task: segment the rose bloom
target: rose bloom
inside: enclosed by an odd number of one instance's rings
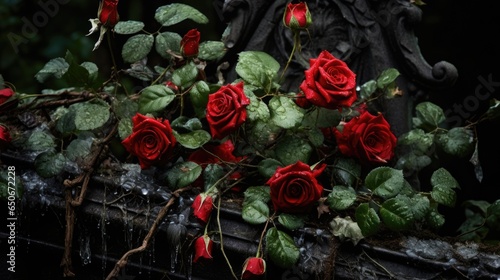
[[[310,166],[300,161],[299,161],[294,164],[283,167],[278,167],[273,176],[265,183],[270,186],[270,193],[272,202],[274,206],[275,210],[290,213],[296,213],[309,211],[312,205],[320,199],[323,191],[323,188],[316,179],[322,172],[326,168],[326,164],[318,164],[312,171]]]
[[[243,280],[262,279],[266,271],[266,263],[264,259],[256,257],[249,257],[251,258],[247,258],[244,264],[243,268],[243,272],[241,278]]]
[[[355,117],[345,124],[341,133],[337,128],[334,131],[338,146],[342,154],[360,159],[363,163],[385,163],[393,157],[397,139],[390,129],[390,126],[381,113],[375,116],[365,110],[360,116]]]
[[[202,193],[198,194],[193,202],[192,207],[194,216],[205,223],[207,223],[213,209],[213,198],[209,195],[204,194],[206,193]]]
[[[344,107],[349,107],[357,100],[356,87],[356,76],[349,68],[346,63],[336,58],[327,51],[322,51],[316,59],[310,59],[310,68],[305,71],[305,80],[301,83],[300,88],[305,95],[308,101],[316,106],[323,107],[330,109],[341,109]]]
[[[101,0],[98,12],[98,16],[99,20],[104,26],[113,28],[118,22],[119,20],[119,15],[117,10],[118,0]]]
[[[304,2],[300,2],[296,4],[292,3],[289,3],[286,8],[283,18],[283,22],[285,26],[293,30],[306,29],[310,25],[312,21],[310,12],[306,3]]]
[[[212,252],[213,242],[208,235],[204,235],[199,237],[195,240],[194,247],[195,254],[193,259],[193,263],[197,263],[200,258],[205,259],[211,259],[213,258],[211,254]]]
[[[222,139],[241,126],[246,120],[247,115],[246,106],[250,104],[250,100],[245,95],[243,89],[243,82],[240,82],[234,85],[231,84],[222,86],[218,91],[208,96],[208,101],[206,113],[206,117],[209,125],[212,137],[216,139]]]
[[[167,161],[176,144],[176,140],[173,134],[170,124],[168,120],[157,119],[145,116],[138,113],[132,118],[133,126],[132,134],[122,141],[122,143],[128,152],[136,156],[142,169],[146,169],[157,163],[163,163]]]
[[[196,29],[191,29],[184,35],[180,42],[180,48],[181,54],[185,57],[192,57],[198,55],[199,47],[200,36],[200,32]]]
[[[1,104],[5,103],[8,99],[14,95],[14,91],[10,88],[3,88],[5,89],[0,89],[0,104]]]
[[[9,132],[7,128],[1,125],[0,126],[0,151],[4,149],[12,140]]]

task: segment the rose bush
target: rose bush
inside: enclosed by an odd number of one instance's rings
[[[132,134],[131,134],[121,142],[127,151],[138,158],[140,166],[144,169],[148,168],[154,164],[163,163],[168,161],[176,144],[176,140],[173,134],[172,129],[168,120],[163,120],[145,116],[138,113],[132,118],[133,126]]]

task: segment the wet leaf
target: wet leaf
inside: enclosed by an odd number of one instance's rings
[[[209,61],[216,60],[224,56],[226,52],[226,48],[224,43],[220,41],[204,41],[199,44],[199,50],[198,57],[199,59]]]
[[[36,172],[42,177],[49,178],[57,175],[61,173],[65,166],[66,162],[66,158],[61,153],[49,152],[43,152],[36,157],[34,163]]]
[[[186,133],[181,134],[175,131],[176,130],[173,131],[174,135],[174,136],[178,142],[180,144],[184,147],[190,149],[198,149],[211,140],[211,136],[209,132],[199,129],[201,130],[197,130]]]
[[[41,83],[45,82],[48,78],[53,76],[57,78],[61,78],[67,71],[70,65],[66,62],[64,58],[58,57],[60,58],[56,58],[52,59],[44,65],[44,67],[35,74],[35,78]]]
[[[383,222],[389,229],[397,231],[407,229],[411,226],[414,220],[411,209],[408,206],[403,200],[396,198],[391,198],[383,203],[380,209],[380,215]]]
[[[164,58],[169,59],[171,56],[168,51],[171,51],[175,53],[179,53],[180,51],[180,42],[182,38],[179,34],[172,32],[163,32],[156,35],[155,40],[155,49],[156,51],[160,56]]]
[[[196,66],[192,63],[189,63],[177,69],[173,72],[172,77],[172,82],[176,85],[183,89],[185,89],[193,85],[193,84],[196,80],[198,76],[198,70]]]
[[[302,216],[294,215],[285,213],[281,213],[278,217],[278,219],[279,223],[289,230],[294,230],[303,227],[306,217]]]
[[[375,234],[379,230],[381,222],[379,217],[374,209],[370,207],[368,203],[362,203],[356,208],[355,217],[357,222],[360,228],[363,235],[368,236]]]
[[[151,113],[163,110],[175,99],[175,94],[171,89],[164,85],[154,85],[146,87],[141,93],[138,102],[139,106],[139,112],[143,114]]]
[[[136,33],[140,31],[145,27],[144,23],[140,21],[129,20],[127,21],[120,21],[115,25],[113,29],[115,33],[120,34],[132,34]]]
[[[282,163],[275,159],[270,158],[266,158],[259,162],[258,166],[258,170],[261,175],[265,178],[269,178],[274,175],[275,172],[278,167],[282,167],[283,165]]]
[[[370,189],[373,190],[374,194],[383,198],[386,199],[396,196],[402,189],[404,185],[404,178],[402,170],[398,170],[393,168],[387,167],[379,167],[374,169],[366,176],[365,181],[366,186]]]
[[[270,187],[268,186],[251,186],[246,189],[244,193],[244,198],[243,205],[245,205],[253,201],[258,200],[263,202],[266,203],[270,201]]]
[[[284,96],[274,96],[269,102],[268,106],[270,111],[271,121],[280,127],[287,129],[296,127],[300,125],[304,116],[304,110],[295,104],[291,98]]]
[[[263,89],[267,92],[279,85],[275,85],[274,83],[277,77],[277,74],[281,66],[274,58],[265,52],[255,51],[245,51],[239,53],[238,61],[235,68],[238,75],[249,84]]]
[[[196,163],[188,161],[182,162],[177,164],[165,173],[166,180],[170,189],[173,190],[185,187],[192,183],[201,175],[202,171],[202,167]]]
[[[300,256],[300,252],[293,240],[288,234],[273,227],[268,230],[266,236],[266,243],[267,245],[266,250],[271,260],[278,266],[286,269],[291,268],[296,264]]]
[[[148,55],[152,48],[154,41],[154,36],[149,34],[139,34],[131,37],[126,41],[122,48],[122,55],[124,62],[133,63],[138,61],[144,58]]]
[[[261,224],[265,222],[266,222],[269,217],[269,207],[267,204],[260,200],[254,200],[252,201],[247,203],[243,206],[242,211],[242,219],[251,224]]]
[[[75,106],[75,118],[74,120],[77,130],[91,130],[99,128],[105,124],[109,120],[110,114],[110,110],[109,105],[105,102],[101,100],[97,100],[93,101],[88,101],[83,103],[77,104],[79,106]]]
[[[196,9],[188,5],[180,3],[174,3],[168,5],[162,6],[158,8],[155,13],[155,18],[158,22],[164,26],[170,26],[181,22],[188,19],[192,20],[197,23],[201,24],[205,24],[209,22],[208,18]]]
[[[327,197],[327,202],[330,208],[337,210],[344,210],[348,208],[353,205],[357,197],[355,190],[351,187],[339,186],[334,186],[331,193]]]

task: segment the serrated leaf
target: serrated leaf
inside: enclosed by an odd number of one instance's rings
[[[209,190],[214,184],[226,174],[226,172],[222,166],[218,164],[209,164],[204,168],[203,173],[204,186],[205,192]]]
[[[456,199],[456,194],[454,190],[448,187],[441,185],[436,185],[430,193],[432,198],[438,203],[449,207],[453,207],[455,205]]]
[[[139,112],[143,114],[151,113],[163,110],[175,99],[175,93],[168,87],[164,85],[154,85],[146,87],[141,93],[138,102],[139,104]]]
[[[72,140],[71,142],[66,149],[65,155],[69,160],[73,161],[77,161],[82,160],[90,153],[92,144],[93,142],[92,138],[84,139],[77,139],[79,138]]]
[[[407,229],[411,226],[414,220],[412,212],[408,206],[402,200],[395,198],[391,198],[383,203],[380,209],[380,214],[381,218],[384,223],[389,229],[397,231]]]
[[[439,124],[446,120],[443,110],[438,106],[430,102],[423,102],[418,104],[415,108],[416,112],[416,116],[413,121],[415,126],[418,128],[421,128],[426,131],[432,131],[439,127]]]
[[[133,125],[131,118],[124,118],[120,120],[118,124],[118,133],[121,140],[123,140],[127,138],[131,133],[132,135]]]
[[[66,159],[61,153],[49,152],[43,152],[36,157],[34,163],[36,172],[42,177],[49,178],[57,175],[62,172],[64,168],[66,163]]]
[[[275,96],[270,100],[268,105],[271,117],[271,121],[280,127],[287,129],[299,126],[304,116],[304,110],[295,104],[292,99],[285,96]]]
[[[266,234],[266,243],[267,245],[266,250],[271,260],[278,266],[282,268],[288,269],[293,267],[298,261],[300,256],[300,252],[293,240],[289,235],[273,227],[268,230]]]
[[[150,34],[139,34],[131,37],[126,41],[122,48],[122,55],[124,62],[129,63],[133,63],[138,61],[144,58],[148,55],[152,48],[154,41],[154,36]]]
[[[451,129],[446,133],[442,133],[438,134],[436,143],[439,145],[444,152],[450,155],[463,158],[470,157],[473,152],[475,147],[475,143],[474,134],[472,130],[461,127],[456,127]]]
[[[429,133],[425,133],[425,131],[421,129],[414,129],[402,135],[398,139],[398,145],[406,145],[411,147],[412,151],[417,154],[424,154],[429,152],[432,145],[434,141],[434,136]]]
[[[86,61],[82,63],[81,62],[81,66],[85,68],[88,72],[89,74],[89,82],[91,82],[95,80],[97,78],[98,74],[98,67],[95,63]]]
[[[193,84],[196,80],[198,76],[198,69],[193,63],[189,63],[182,66],[182,67],[175,70],[172,75],[172,82],[183,89],[185,89],[193,85]]]
[[[35,78],[36,78],[38,82],[42,83],[46,81],[49,77],[53,76],[57,78],[60,78],[65,74],[69,67],[69,65],[65,60],[64,58],[59,57],[57,58],[52,59],[44,65],[44,67],[35,74]]]
[[[201,166],[194,162],[186,161],[187,162],[182,162],[175,165],[164,174],[168,183],[169,189],[173,190],[185,187],[194,182],[201,174],[203,170]]]
[[[431,185],[434,186],[441,186],[452,189],[456,188],[460,188],[458,181],[444,168],[440,168],[436,170],[432,173],[431,180]]]
[[[410,198],[409,205],[411,211],[414,218],[419,220],[424,218],[430,210],[430,202],[428,198],[427,197],[420,194],[417,194]]]
[[[247,83],[263,89],[268,92],[275,87],[274,82],[277,78],[277,74],[280,68],[280,64],[271,56],[265,52],[257,51],[245,51],[239,53],[239,57],[235,69],[238,75]]]
[[[56,143],[54,142],[54,138],[50,133],[40,130],[37,131],[34,131],[29,137],[26,142],[25,147],[27,150],[38,151],[50,150],[56,147]]]
[[[374,80],[370,80],[368,81],[362,85],[361,84],[360,97],[362,99],[368,99],[377,89],[377,82]]]
[[[432,227],[434,228],[438,228],[443,226],[445,222],[445,217],[436,211],[438,210],[432,209],[428,214],[426,218],[427,223]]]
[[[245,89],[245,95],[250,99],[250,103],[246,108],[247,114],[247,118],[250,122],[258,120],[267,121],[270,119],[270,112],[268,107],[267,104],[260,99],[256,97],[256,96],[251,90],[247,89]]]
[[[304,223],[305,217],[301,216],[284,213],[281,213],[278,217],[278,219],[279,223],[289,230],[293,230],[304,227]]]
[[[326,201],[331,209],[338,210],[344,210],[348,208],[353,205],[357,197],[356,193],[354,189],[350,187],[340,186],[334,186],[332,190],[328,196]]]
[[[128,119],[133,117],[137,112],[139,107],[137,102],[132,100],[128,98],[125,98],[121,100],[115,99],[112,104],[113,110],[113,111],[118,118],[121,119]]]
[[[377,87],[381,89],[382,89],[394,82],[396,79],[400,74],[398,70],[394,68],[389,68],[385,70],[378,76],[376,83],[377,81]]]
[[[211,140],[211,134],[208,132],[204,130],[197,130],[186,133],[181,134],[177,132],[174,129],[173,133],[175,138],[178,142],[180,144],[184,147],[190,149],[198,149]]]
[[[205,41],[201,43],[200,42],[199,47],[198,58],[202,60],[211,61],[216,60],[222,57],[223,57],[226,52],[226,48],[224,43],[220,41]]]
[[[398,170],[393,168],[387,167],[379,167],[374,169],[365,177],[365,183],[368,189],[372,190],[376,195],[386,199],[396,196],[400,192],[404,185],[404,178],[402,170]]]
[[[313,150],[310,144],[305,140],[301,138],[291,135],[290,135],[283,138],[280,142],[276,144],[275,148],[276,158],[282,163],[286,166],[294,163],[298,161],[308,162]]]
[[[155,40],[155,49],[158,54],[164,58],[169,59],[170,59],[171,55],[169,54],[169,50],[175,53],[179,53],[180,51],[180,42],[182,38],[179,34],[172,32],[163,32],[156,35]]]
[[[75,118],[74,120],[77,130],[91,130],[99,128],[105,124],[109,120],[110,114],[109,106],[104,101],[100,100],[90,101],[80,103],[75,112]]]
[[[243,206],[242,211],[242,219],[251,224],[261,224],[265,222],[266,222],[269,217],[269,207],[267,204],[260,200],[254,200],[252,201],[247,203]]]
[[[349,240],[355,245],[364,237],[358,224],[358,223],[354,222],[348,215],[345,219],[337,216],[330,223],[330,227],[332,230],[333,235],[339,237],[340,241]]]
[[[206,106],[208,102],[208,97],[210,92],[210,88],[208,84],[206,82],[202,81],[197,81],[194,86],[193,86],[189,92],[189,97],[194,108],[196,114],[198,118],[202,118],[205,117],[206,113]]]
[[[203,125],[199,118],[191,118],[184,116],[180,116],[171,122],[171,128],[175,130],[180,133],[185,132],[189,132],[201,129],[203,128]]]
[[[271,198],[270,195],[270,187],[268,186],[251,186],[246,189],[244,193],[244,198],[243,205],[247,205],[246,204],[251,202],[257,200],[261,201],[265,203],[269,202]]]
[[[178,23],[188,19],[192,20],[197,23],[201,24],[205,24],[209,22],[208,18],[203,14],[196,9],[188,5],[179,3],[174,3],[164,6],[158,7],[155,13],[155,18],[158,22],[164,26],[170,26]]]
[[[145,27],[144,23],[140,21],[129,20],[127,21],[120,21],[115,25],[113,29],[115,33],[120,34],[132,34],[136,33],[140,31]]]
[[[275,172],[278,167],[282,167],[283,165],[282,163],[275,159],[270,158],[266,158],[259,162],[257,167],[259,172],[263,177],[268,179],[269,178],[274,175]]]
[[[381,222],[379,217],[374,209],[370,207],[368,203],[362,203],[356,208],[355,215],[356,221],[361,230],[362,234],[365,236],[369,236],[375,234],[379,230]]]

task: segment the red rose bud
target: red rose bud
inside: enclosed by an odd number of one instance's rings
[[[10,88],[0,89],[0,104],[1,104],[5,103],[8,99],[14,95],[14,91]]]
[[[290,3],[287,6],[283,18],[283,22],[285,26],[293,30],[306,29],[312,22],[311,15],[307,5],[304,1],[296,4]]]
[[[197,218],[205,223],[207,223],[208,220],[213,209],[213,198],[209,195],[204,194],[206,193],[200,193],[195,199],[192,205],[193,211],[193,215]]]
[[[250,257],[252,258],[247,258],[244,264],[243,269],[243,273],[241,279],[244,280],[259,279],[263,279],[263,277],[266,271],[266,263],[264,259],[256,257]]]
[[[98,16],[99,20],[104,26],[113,28],[118,22],[119,20],[119,15],[117,10],[118,0],[101,0],[98,12]]]
[[[195,240],[194,248],[195,254],[193,259],[193,263],[196,263],[200,258],[205,259],[211,259],[213,258],[211,254],[212,252],[213,242],[208,235],[204,235],[199,237]]]
[[[169,88],[173,90],[174,92],[178,92],[179,90],[178,86],[171,81],[167,81],[166,83],[165,81],[165,85]]]
[[[133,155],[137,156],[140,165],[142,169],[146,169],[155,164],[159,163],[163,163],[169,160],[176,142],[172,129],[168,120],[165,120],[148,117],[138,113],[132,118],[133,127],[132,134],[122,141],[122,143],[126,150]]]
[[[1,125],[0,126],[0,151],[4,149],[11,141],[12,140],[9,132],[7,128]]]
[[[199,47],[200,36],[200,32],[196,29],[192,29],[186,33],[182,39],[180,43],[180,48],[181,54],[185,57],[193,57],[198,55]]]

